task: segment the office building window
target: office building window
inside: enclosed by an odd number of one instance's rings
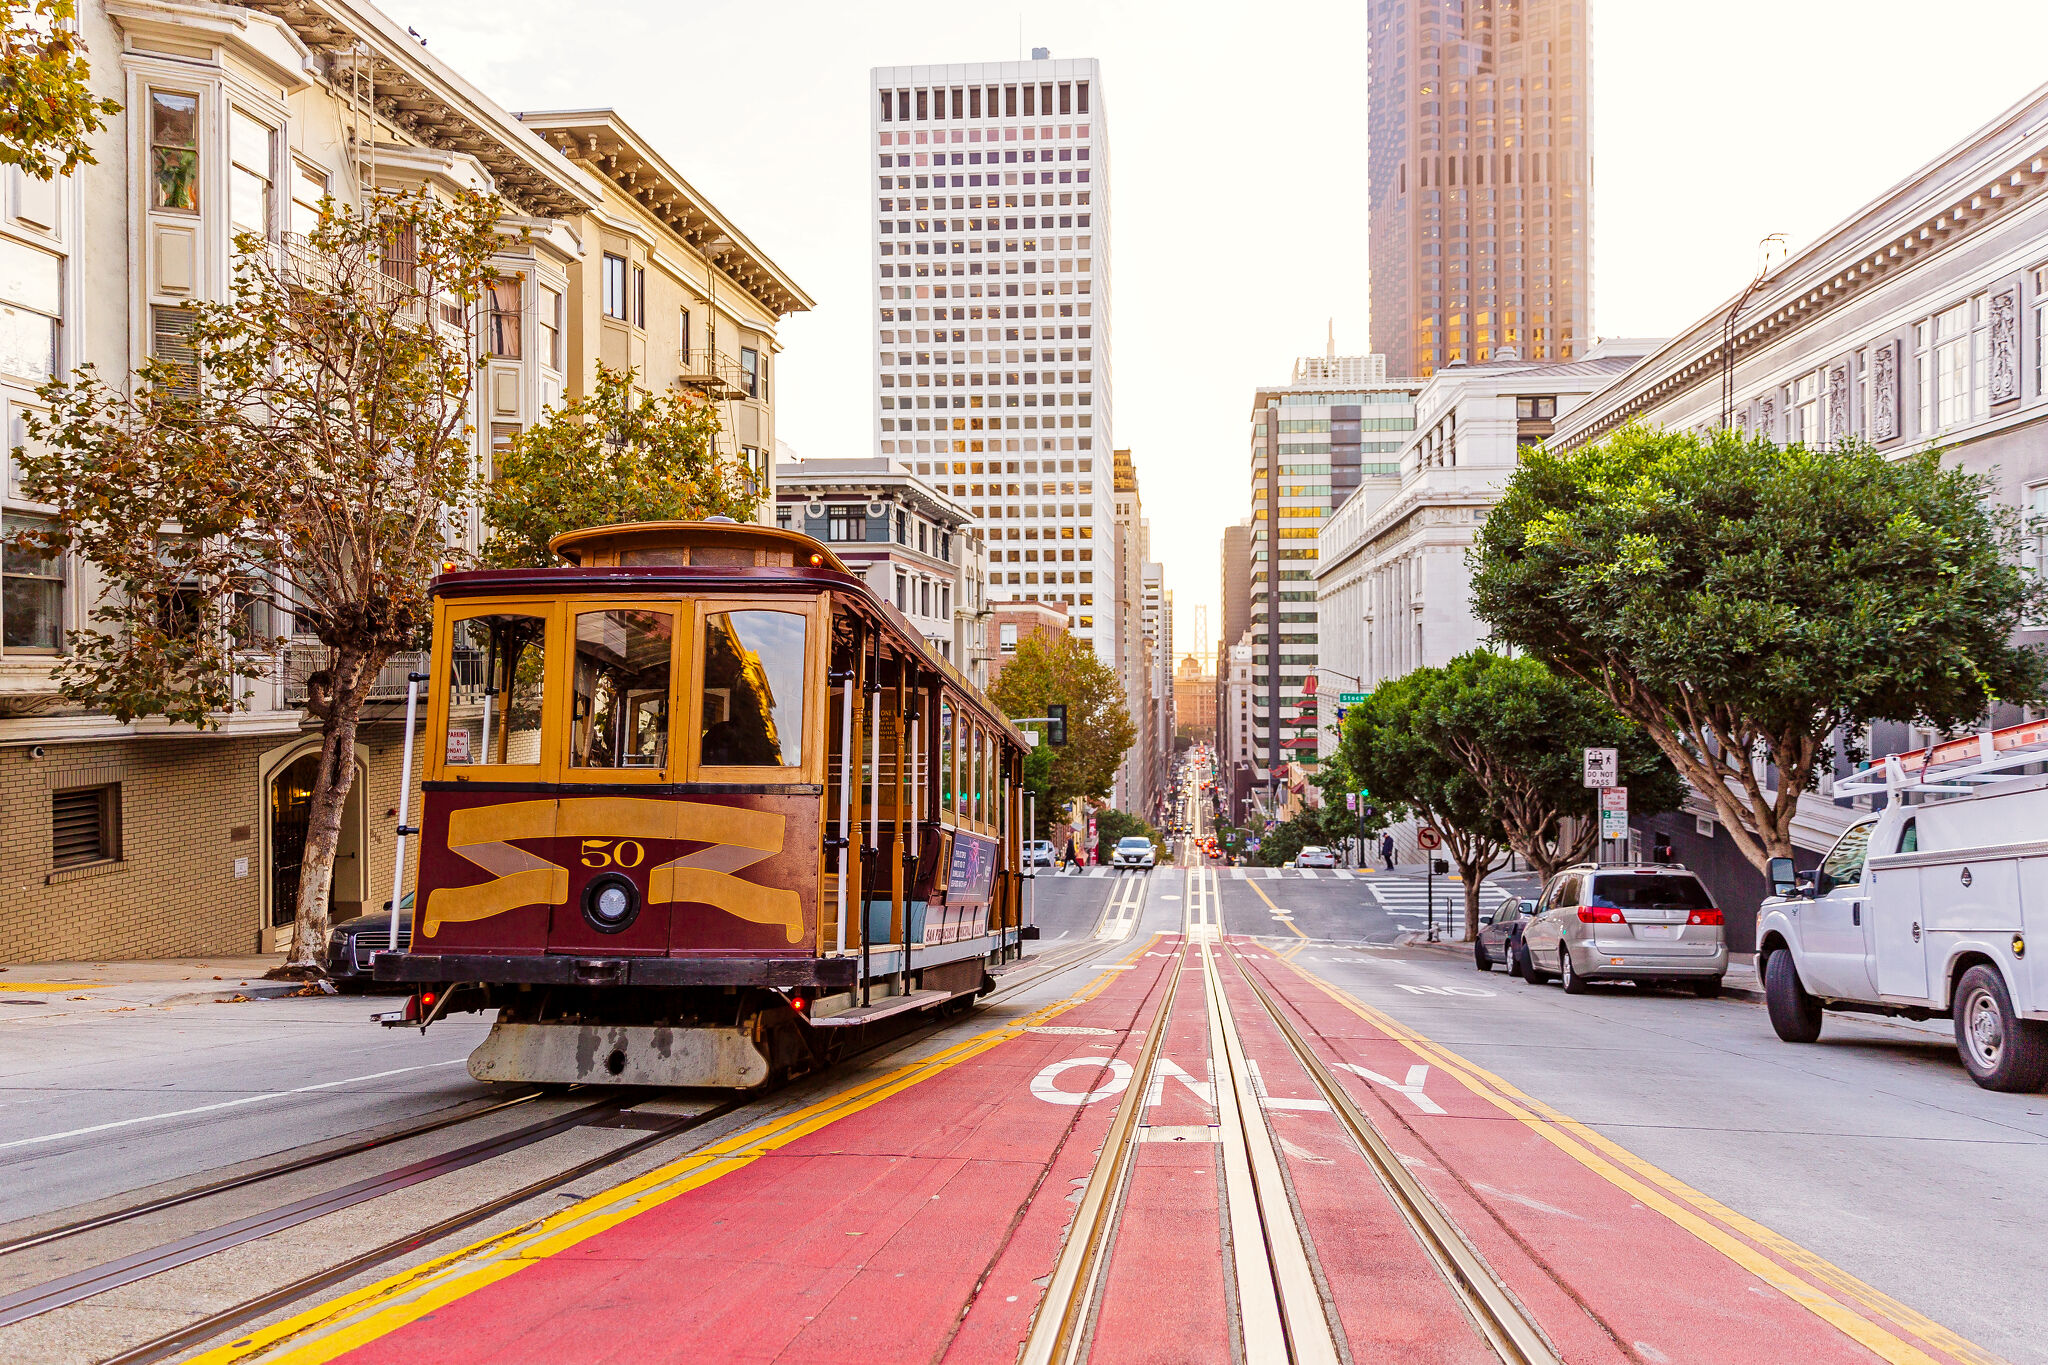
[[[1915,368],[1921,432],[1930,433],[1964,423],[1987,409],[1988,312],[1986,295],[1978,295],[1915,324]]]

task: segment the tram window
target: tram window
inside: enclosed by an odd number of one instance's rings
[[[939,760],[941,781],[940,807],[943,812],[950,817],[956,814],[955,798],[954,761],[957,748],[955,741],[955,716],[950,702],[942,702],[940,709],[940,733],[941,743]]]
[[[571,766],[579,768],[666,768],[674,619],[671,613],[645,610],[608,610],[580,613],[576,618],[574,701],[571,732]]]
[[[987,817],[986,787],[987,775],[986,750],[987,742],[986,732],[982,727],[976,726],[973,747],[974,777],[973,788],[974,801],[973,817],[976,822],[984,822]]]
[[[705,766],[800,767],[804,714],[804,677],[807,617],[793,613],[766,609],[710,614],[705,619],[700,763]]]
[[[469,617],[453,622],[450,641],[450,679],[445,762],[449,765],[534,765],[539,763],[545,664],[546,618],[537,615],[508,613]]]

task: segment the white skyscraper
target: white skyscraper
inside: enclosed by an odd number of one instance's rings
[[[877,181],[872,263],[877,312],[875,436],[880,454],[910,467],[969,508],[987,531],[989,598],[1066,602],[1076,632],[1117,668],[1117,569],[1113,503],[1108,236],[1108,156],[1097,62],[1051,59],[1039,48],[1031,61],[873,69],[870,108]]]

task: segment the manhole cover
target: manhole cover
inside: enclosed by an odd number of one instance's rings
[[[1035,1026],[1025,1029],[1027,1033],[1068,1036],[1113,1036],[1115,1031],[1110,1029],[1080,1026]]]

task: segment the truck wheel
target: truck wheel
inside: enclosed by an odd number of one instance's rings
[[[1789,950],[1781,949],[1770,954],[1765,963],[1765,991],[1768,1014],[1774,1030],[1783,1042],[1812,1043],[1819,1038],[1822,1027],[1823,1011],[1819,1001],[1804,989]]]
[[[1478,971],[1484,973],[1490,973],[1494,964],[1486,949],[1483,940],[1475,940],[1474,951],[1475,966]]]
[[[1568,946],[1561,944],[1559,950],[1559,969],[1558,974],[1562,988],[1567,994],[1578,995],[1587,993],[1589,989],[1587,981],[1576,969],[1572,961]]]
[[[2009,1092],[2038,1091],[2048,1077],[2048,1039],[2041,1025],[2020,1019],[2013,1010],[2002,975],[1993,967],[1979,964],[1965,972],[1957,988],[1953,1011],[1957,1048],[1973,1080],[1986,1089]]]

